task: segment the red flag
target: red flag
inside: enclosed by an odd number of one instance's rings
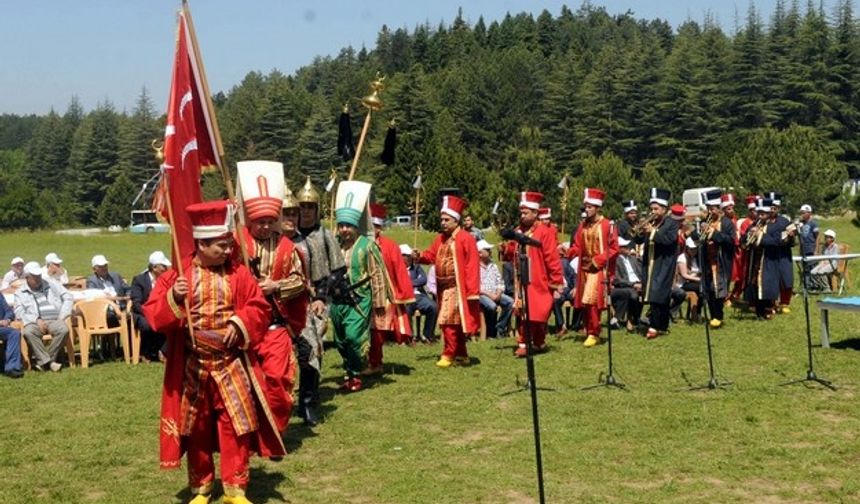
[[[181,259],[195,252],[190,220],[185,210],[188,205],[202,201],[200,177],[203,170],[222,166],[217,147],[220,142],[212,113],[212,109],[201,62],[188,12],[184,9],[178,14],[178,30],[172,81],[168,103],[167,118],[164,140],[164,161],[162,165],[162,180],[153,202],[154,208],[170,221],[165,196],[170,198],[173,214],[172,225],[175,238],[173,254],[175,264],[181,263]]]

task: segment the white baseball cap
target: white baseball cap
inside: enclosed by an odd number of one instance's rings
[[[631,242],[630,240],[626,239],[623,237],[618,237],[618,244],[620,247],[624,247],[628,246]]]
[[[152,253],[149,257],[149,265],[162,265],[167,267],[171,267],[172,265],[171,261],[169,261],[163,252],[159,250]]]
[[[810,205],[806,204],[805,204],[800,207],[800,211],[803,212],[812,212],[812,208]]]
[[[56,253],[52,252],[45,256],[45,264],[61,264],[63,261]]]
[[[407,244],[400,244],[399,246],[401,254],[402,255],[407,255],[411,256],[413,252],[413,249]]]
[[[91,261],[91,265],[94,267],[99,266],[104,266],[108,265],[108,261],[104,255],[99,254],[94,256]]]
[[[25,263],[24,259],[20,257],[14,257],[11,261],[11,265],[21,264]]]
[[[482,239],[477,242],[477,249],[480,250],[488,250],[493,248],[493,245],[483,239]]]
[[[691,237],[687,237],[685,241],[685,243],[686,247],[691,248],[695,248],[697,247],[696,243]]]
[[[824,236],[827,236],[835,239],[836,237],[836,233],[835,231],[831,229],[827,229],[824,233]]]
[[[24,266],[24,274],[26,275],[41,276],[42,271],[40,266],[36,261],[31,261]]]

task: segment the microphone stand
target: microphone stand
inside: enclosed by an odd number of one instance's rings
[[[611,309],[610,283],[609,278],[609,261],[607,260],[603,269],[604,277],[603,282],[605,291],[604,298],[606,305],[607,344],[608,356],[608,371],[604,378],[603,373],[600,374],[597,384],[581,388],[583,390],[589,390],[601,387],[614,387],[620,390],[626,390],[626,385],[616,380],[613,371],[612,332],[612,327],[610,315]]]
[[[703,318],[704,323],[709,367],[709,379],[706,385],[698,386],[689,387],[689,391],[724,389],[733,383],[729,381],[721,383],[717,380],[715,373],[712,347],[710,331],[710,309],[708,303],[708,299],[704,288],[705,284],[704,280],[705,266],[704,258],[705,254],[704,249],[707,245],[706,237],[703,234],[699,242],[699,248],[697,256],[702,274],[699,284],[699,294],[703,309]]]
[[[545,504],[545,499],[538,408],[537,393],[533,355],[532,337],[530,329],[531,323],[528,319],[528,286],[530,282],[529,260],[526,250],[527,245],[535,246],[535,240],[521,233],[516,233],[512,235],[503,232],[501,236],[513,239],[519,243],[517,260],[518,260],[521,299],[523,300],[522,311],[523,333],[526,344],[527,353],[526,357],[527,383],[525,384],[530,392],[536,461],[537,479],[540,503]],[[521,387],[517,389],[500,395],[509,395],[526,389]],[[551,391],[553,389],[540,389]]]
[[[781,386],[791,385],[799,383],[811,382],[816,382],[831,390],[837,390],[831,381],[818,377],[814,371],[813,364],[812,341],[811,337],[810,322],[809,307],[807,283],[809,279],[807,270],[808,254],[802,253],[802,292],[804,305],[806,329],[808,364],[806,377],[782,383]]]

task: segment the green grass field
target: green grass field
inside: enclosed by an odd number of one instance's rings
[[[539,394],[547,503],[815,503],[860,502],[860,407],[858,401],[860,374],[860,317],[842,312],[831,315],[832,350],[818,348],[819,318],[813,304],[811,319],[816,372],[836,383],[837,391],[802,385],[780,386],[781,382],[806,376],[805,326],[802,299],[795,297],[792,313],[768,322],[756,322],[750,315],[728,310],[726,328],[712,332],[718,376],[735,382],[726,390],[690,392],[687,387],[707,383],[707,359],[702,326],[675,324],[669,336],[652,341],[616,331],[616,375],[629,389],[580,390],[596,381],[606,366],[606,346],[586,350],[569,335],[536,359],[538,385],[554,389]],[[311,431],[295,419],[285,439],[292,452],[282,462],[254,459],[250,492],[252,502],[328,503],[537,503],[529,394],[515,391],[525,380],[525,363],[512,357],[514,342],[510,339],[469,344],[473,366],[439,371],[434,365],[440,346],[386,347],[386,374],[359,393],[346,395],[335,391],[341,374],[336,350],[327,352],[322,390],[325,422]],[[42,502],[162,503],[187,501],[185,470],[168,472],[158,470],[158,415],[162,366],[107,363],[50,374],[29,373],[21,380],[0,379],[0,501],[7,503]],[[126,278],[143,268],[150,250],[168,248],[167,236],[107,236],[79,239],[44,233],[0,235],[0,259],[17,255],[37,259],[54,250],[65,259],[72,275],[87,274],[91,255],[103,252]],[[847,221],[827,222],[854,251],[860,250],[858,234]],[[395,239],[411,242],[411,233],[392,233]],[[426,245],[431,235],[421,235],[418,246]]]

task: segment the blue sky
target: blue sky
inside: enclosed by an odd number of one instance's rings
[[[176,15],[181,0],[0,0],[0,113],[45,114],[52,107],[62,114],[74,94],[88,111],[100,101],[110,100],[118,110],[131,111],[143,85],[147,87],[158,111],[163,111],[169,87]],[[462,5],[465,18],[473,24],[481,14],[488,23],[503,18],[506,12],[530,11],[536,15],[545,8],[556,16],[564,3],[576,11],[582,0],[565,1],[547,0],[355,0],[307,1],[285,0],[191,0],[191,8],[212,92],[227,91],[253,69],[267,73],[274,67],[288,74],[311,62],[316,55],[336,55],[342,46],[373,47],[380,25],[411,28],[428,20],[434,26],[443,20],[449,23]],[[733,30],[736,11],[743,19],[750,3],[746,0],[593,0],[591,5],[601,5],[614,14],[631,10],[638,18],[663,18],[675,26],[689,18],[700,22],[709,11],[729,33]],[[768,18],[777,0],[755,0],[756,7]],[[825,0],[829,9],[835,0]]]

